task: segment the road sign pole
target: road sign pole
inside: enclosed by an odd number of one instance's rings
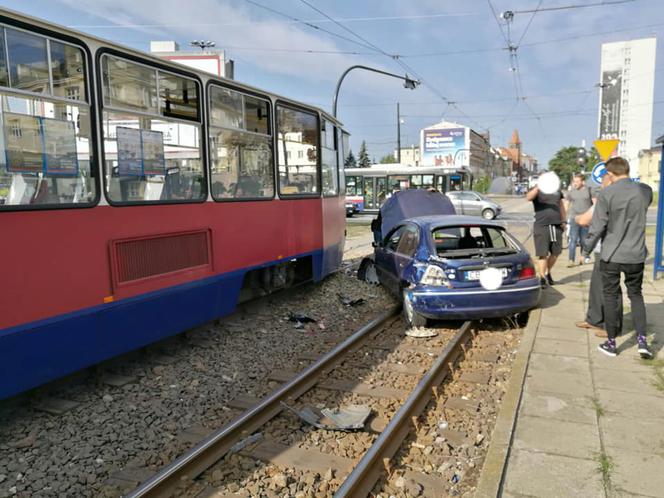
[[[660,161],[660,171],[659,194],[657,212],[657,220],[655,246],[655,252],[653,272],[653,279],[656,279],[659,272],[664,272],[664,267],[662,259],[664,232],[664,196],[662,191],[664,183],[664,168],[661,166],[664,165],[664,140],[660,139],[662,142],[662,155]]]

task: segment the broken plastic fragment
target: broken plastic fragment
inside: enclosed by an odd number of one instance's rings
[[[306,315],[301,313],[294,313],[290,312],[289,315],[288,320],[295,323],[295,328],[298,329],[304,328],[304,323],[313,323],[317,322],[317,320]]]
[[[338,294],[341,303],[346,306],[353,307],[358,306],[365,303],[367,301],[363,298],[352,299],[340,294]]]
[[[282,402],[281,405],[309,424],[321,429],[347,431],[363,429],[366,422],[371,413],[371,408],[364,405],[350,405],[343,408],[339,408],[332,410],[325,408],[321,410],[314,407],[308,407],[298,410]]]
[[[258,432],[251,435],[241,440],[231,447],[230,453],[237,453],[245,448],[261,439],[263,437],[262,433]]]
[[[429,338],[437,336],[438,334],[437,332],[431,329],[410,329],[406,331],[406,335],[410,337],[419,338]]]

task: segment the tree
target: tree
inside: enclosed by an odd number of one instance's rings
[[[353,154],[352,150],[351,150],[346,158],[344,162],[344,167],[347,168],[355,168],[357,167],[357,163],[354,155]]]
[[[578,152],[581,147],[575,146],[569,146],[559,149],[549,163],[549,169],[554,172],[560,177],[562,181],[569,183],[573,174],[583,170],[588,171],[592,170],[593,166],[600,161],[599,155],[594,147],[590,150],[586,152],[585,158],[585,164],[579,163],[579,156]]]
[[[360,168],[366,168],[370,167],[371,163],[367,150],[366,143],[365,141],[362,141],[358,155],[357,166]]]
[[[380,159],[380,164],[392,164],[396,163],[396,159],[395,159],[393,154],[387,154]]]

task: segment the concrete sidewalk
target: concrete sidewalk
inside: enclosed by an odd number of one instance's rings
[[[644,283],[650,343],[656,356],[656,360],[645,362],[639,358],[629,310],[629,302],[625,296],[625,332],[618,340],[619,356],[613,359],[597,351],[597,345],[603,341],[590,332],[576,328],[574,323],[585,318],[591,264],[569,269],[563,268],[566,259],[561,256],[561,262],[552,273],[559,283],[544,291],[539,324],[531,329],[534,334],[527,369],[503,482],[502,497],[569,497],[664,496],[664,350],[664,280]]]

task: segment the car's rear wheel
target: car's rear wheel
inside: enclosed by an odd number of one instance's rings
[[[489,220],[493,220],[495,217],[495,212],[491,209],[487,208],[482,211],[482,217],[485,219]]]
[[[373,285],[378,285],[380,284],[377,273],[375,264],[370,258],[366,258],[362,260],[362,261],[358,270],[358,279],[366,282]]]
[[[427,319],[415,311],[411,301],[408,296],[408,292],[405,288],[402,291],[402,304],[403,314],[404,320],[409,328],[425,327],[427,323]]]

